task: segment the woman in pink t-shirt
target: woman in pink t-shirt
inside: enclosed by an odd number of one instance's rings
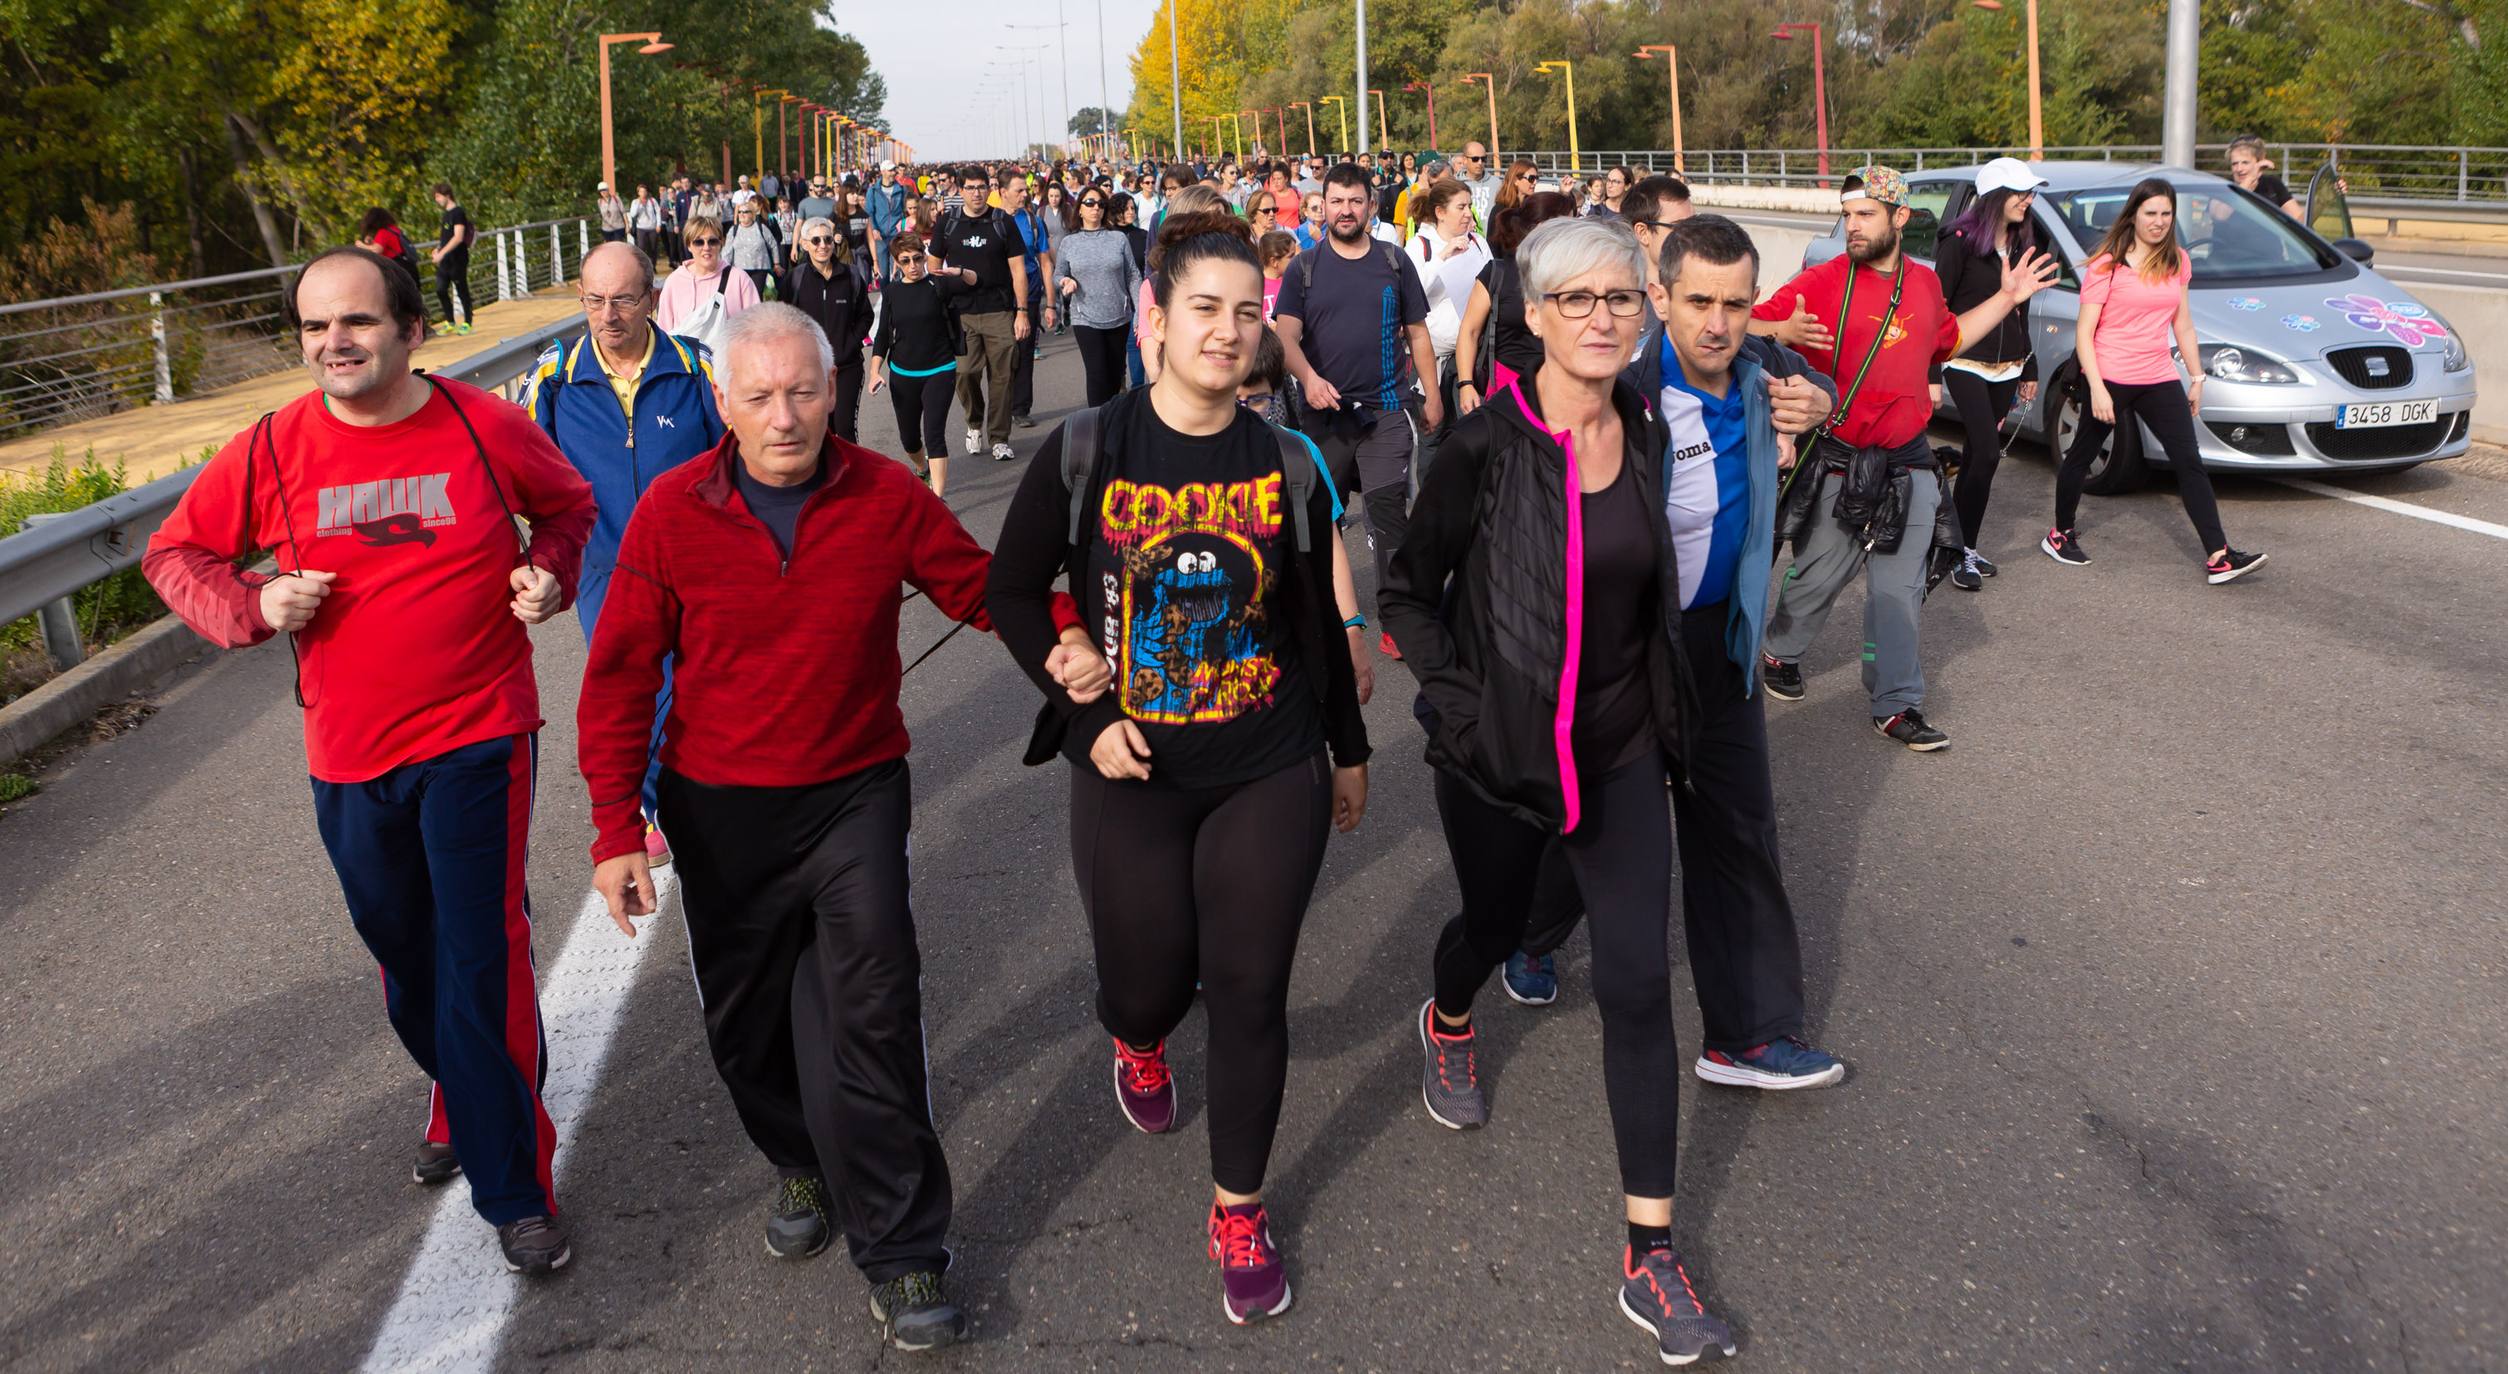
[[[2041,550],[2060,564],[2085,567],[2091,561],[2073,525],[2088,468],[2124,415],[2139,419],[2159,441],[2175,475],[2183,504],[2206,552],[2205,572],[2213,585],[2233,581],[2266,561],[2266,555],[2232,549],[2221,526],[2216,500],[2200,457],[2195,427],[2204,381],[2187,295],[2193,266],[2177,242],[2174,226],[2175,191],[2167,181],[2152,177],[2136,184],[2096,252],[2083,269],[2076,351],[2088,392],[2089,412],[2059,467],[2054,525],[2042,541]],[[2191,384],[2180,383],[2179,356],[2195,369]]]

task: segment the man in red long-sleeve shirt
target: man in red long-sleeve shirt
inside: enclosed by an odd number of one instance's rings
[[[766,1229],[772,1255],[803,1259],[828,1245],[832,1205],[890,1343],[922,1350],[963,1337],[966,1320],[942,1287],[952,1203],[949,1173],[931,1113],[921,1026],[920,961],[908,899],[909,743],[898,701],[900,584],[913,584],[946,614],[982,629],[989,556],[903,464],[832,436],[833,350],[816,323],[790,305],[765,304],[732,319],[717,358],[716,399],[729,433],[712,451],[654,479],[629,519],[586,669],[578,713],[580,759],[593,806],[595,882],[626,934],[654,898],[638,809],[654,700],[666,658],[674,670],[658,791],[661,825],[671,836],[709,1046],[744,1128],[781,1177]],[[1055,608],[1063,636],[1048,669],[1085,700],[1109,682],[1067,597]],[[1092,680],[1064,679],[1064,658],[1077,661]]]
[[[569,605],[595,508],[590,489],[525,413],[489,392],[412,373],[408,358],[427,328],[414,279],[366,249],[333,249],[306,265],[292,299],[303,356],[317,389],[257,422],[212,458],[152,540],[142,568],[168,605],[206,639],[233,648],[291,633],[319,831],[340,879],[352,923],[381,966],[390,1024],[436,1086],[436,1115],[412,1171],[422,1183],[468,1175],[475,1208],[496,1227],[509,1269],[546,1273],[570,1257],[550,1178],[555,1132],[539,1097],[542,1045],[524,877],[540,715],[528,630]],[[238,562],[265,547],[286,572],[265,578]],[[514,520],[530,524],[527,553]]]

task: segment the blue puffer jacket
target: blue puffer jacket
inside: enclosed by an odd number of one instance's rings
[[[654,352],[635,395],[633,420],[623,412],[589,336],[549,345],[538,359],[526,408],[593,488],[598,508],[596,522],[585,551],[576,603],[588,639],[597,618],[627,522],[641,493],[658,475],[714,448],[725,432],[714,402],[710,353],[699,342],[665,333],[650,325],[655,337]]]

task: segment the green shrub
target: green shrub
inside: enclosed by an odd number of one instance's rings
[[[106,466],[90,450],[74,464],[63,447],[56,445],[51,459],[43,471],[24,474],[0,473],[0,539],[22,531],[29,515],[69,512],[127,490],[124,464]],[[165,614],[165,608],[136,567],[116,573],[76,594],[73,599],[82,638],[92,651]],[[0,627],[0,656],[42,644],[38,620],[30,616]]]

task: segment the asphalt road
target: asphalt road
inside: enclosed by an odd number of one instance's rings
[[[1918,757],[1874,737],[1856,681],[1856,590],[1807,660],[1810,699],[1771,711],[1784,849],[1806,946],[1814,1035],[1853,1065],[1840,1088],[1780,1098],[1686,1085],[1677,1235],[1753,1370],[2466,1370],[2508,1361],[2508,1108],[2499,834],[2508,819],[2502,540],[2260,482],[2221,483],[2232,538],[2274,555],[2261,575],[2212,589],[2169,486],[2086,506],[2095,567],[2062,569],[2032,551],[2052,496],[2048,464],[2025,450],[2005,466],[1986,543],[2004,569],[1981,595],[1941,590],[1926,614],[1929,709],[1956,746]],[[1493,1127],[1457,1136],[1424,1117],[1411,1022],[1454,891],[1400,666],[1383,665],[1368,720],[1379,749],[1365,828],[1333,843],[1302,948],[1291,1018],[1296,1055],[1269,1193],[1299,1298],[1278,1322],[1230,1329],[1199,1230],[1207,1197],[1199,1019],[1176,1039],[1185,1120],[1171,1138],[1139,1137],[1116,1114],[1067,854],[1060,769],[1017,765],[1035,697],[994,641],[966,634],[906,681],[934,1092],[959,1189],[957,1289],[976,1315],[972,1345],[919,1365],[964,1370],[1591,1370],[1656,1368],[1650,1343],[1612,1308],[1620,1223],[1584,941],[1565,951],[1563,1000],[1541,1012],[1485,1001]],[[437,1203],[407,1178],[425,1087],[394,1041],[314,834],[284,650],[264,646],[188,670],[141,729],[70,757],[0,822],[0,1357],[10,1369],[340,1369],[365,1360]],[[767,1261],[758,1234],[771,1183],[709,1067],[674,910],[655,922],[559,1181],[576,1226],[576,1264],[529,1288],[489,1347],[506,1370],[875,1369],[919,1366],[875,1346],[861,1282],[837,1251],[802,1265]],[[588,831],[571,724],[581,650],[571,616],[537,636],[548,723],[532,856],[544,977],[580,906]],[[2508,523],[2508,479],[2474,461],[2352,484],[2415,504]],[[963,461],[953,504],[989,540],[1016,469]],[[1069,405],[1079,371],[1066,343],[1043,363],[1043,396]],[[918,601],[900,641],[916,653],[944,628]],[[1687,1046],[1698,1032],[1686,985],[1674,996]],[[894,433],[879,397],[865,438]]]

